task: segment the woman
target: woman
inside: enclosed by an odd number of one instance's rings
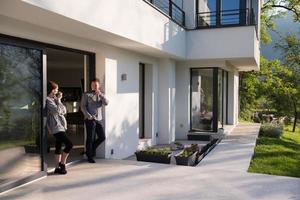
[[[66,114],[66,110],[65,106],[61,103],[62,93],[58,91],[58,84],[52,81],[49,81],[47,87],[48,95],[46,100],[47,116],[47,127],[50,133],[54,136],[56,140],[55,147],[55,153],[56,167],[54,173],[63,174],[67,173],[65,164],[68,157],[69,153],[73,146],[72,142],[69,139],[66,134],[67,127],[67,123],[64,114]],[[61,152],[62,144],[66,145],[61,155]]]

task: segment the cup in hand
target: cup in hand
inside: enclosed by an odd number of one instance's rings
[[[58,91],[56,95],[58,99],[61,99],[63,94],[62,92]]]

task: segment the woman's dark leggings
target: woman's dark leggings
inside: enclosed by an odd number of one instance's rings
[[[65,145],[65,147],[63,151],[68,154],[72,148],[73,146],[72,142],[70,140],[67,136],[65,132],[57,132],[59,133],[55,133],[54,136],[56,138],[55,149],[56,147],[55,152],[55,154],[61,154],[62,143],[63,144]]]

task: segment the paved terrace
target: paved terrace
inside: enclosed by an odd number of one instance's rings
[[[240,125],[235,128],[232,133],[225,139],[196,167],[190,167],[159,164],[139,162],[127,160],[97,160],[96,164],[83,163],[70,167],[68,175],[51,175],[41,180],[6,193],[0,197],[1,200],[7,199],[16,200],[57,200],[61,199],[84,200],[153,200],[194,200],[198,199],[211,200],[256,200],[260,199],[271,200],[300,200],[300,179],[294,178],[246,173],[250,161],[259,126],[253,125]]]

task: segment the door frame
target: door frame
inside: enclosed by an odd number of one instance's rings
[[[3,44],[20,47],[36,49],[41,51],[42,61],[42,65],[40,70],[41,78],[40,82],[42,87],[41,89],[42,91],[41,99],[42,103],[41,114],[41,132],[40,143],[41,171],[35,174],[13,182],[9,184],[5,184],[4,186],[0,186],[0,193],[14,188],[42,177],[47,175],[47,165],[45,161],[45,157],[47,152],[47,132],[45,126],[46,122],[45,117],[46,115],[44,107],[45,107],[45,102],[47,94],[47,53],[46,49],[49,48],[63,50],[71,52],[79,53],[85,55],[89,57],[89,70],[87,74],[90,80],[96,77],[96,68],[95,53],[93,52],[86,51],[57,45],[46,43],[18,37],[2,34],[0,32],[0,43]],[[85,85],[84,88],[88,88]]]

